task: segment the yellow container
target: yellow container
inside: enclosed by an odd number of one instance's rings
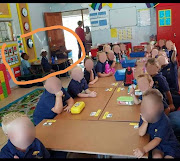
[[[4,74],[3,71],[0,71],[0,77],[1,83],[4,82],[5,82]]]
[[[1,94],[0,97],[1,100],[4,99],[4,94]]]
[[[74,114],[78,114],[84,109],[85,105],[85,103],[81,101],[82,102],[76,102],[71,109],[71,113]]]

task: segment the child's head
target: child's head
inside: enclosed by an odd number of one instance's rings
[[[138,88],[142,91],[140,92],[144,92],[143,93],[149,89],[151,89],[153,86],[154,82],[152,78],[149,74],[142,74],[138,76],[137,78],[137,82]]]
[[[47,51],[44,49],[41,50],[41,55],[42,57],[46,57],[47,55]]]
[[[83,22],[82,21],[78,21],[78,23],[77,23],[79,27],[82,27],[83,26]]]
[[[103,46],[103,51],[106,52],[110,52],[108,51],[112,49],[111,48],[110,45],[106,44]]]
[[[49,93],[54,94],[59,93],[57,92],[61,91],[62,85],[61,80],[58,78],[54,76],[49,78],[45,81],[44,86],[44,87]]]
[[[110,60],[110,61],[114,60],[114,52],[111,50],[110,50],[107,55],[108,60]]]
[[[113,46],[113,50],[116,54],[120,53],[120,46],[116,44],[116,45]]]
[[[16,147],[22,150],[28,149],[26,148],[31,145],[35,138],[35,128],[33,124],[29,118],[24,114],[17,112],[12,112],[8,114],[7,114],[2,117],[2,128],[4,132],[8,137],[12,144]]]
[[[165,44],[165,40],[161,39],[158,41],[158,43],[159,47],[163,47]]]
[[[98,52],[97,56],[99,61],[102,63],[106,62],[107,58],[107,56],[105,52],[100,52],[102,51]]]
[[[146,50],[149,54],[152,50],[152,45],[150,44],[149,43],[146,47]]]
[[[147,71],[149,75],[153,76],[157,74],[158,74],[159,70],[160,70],[160,66],[158,62],[155,58],[150,58],[152,59],[148,59],[146,65],[146,71]]]
[[[160,55],[157,59],[158,62],[160,66],[161,67],[165,66],[169,64],[167,56]]]
[[[80,82],[84,77],[84,74],[81,67],[76,67],[78,66],[74,67],[71,71],[71,78],[76,81]]]
[[[26,53],[22,53],[21,56],[24,60],[28,60],[29,58],[29,57]]]
[[[166,48],[169,50],[171,50],[173,45],[173,42],[171,40],[167,40],[169,41],[166,41]]]
[[[120,50],[122,51],[126,51],[126,45],[122,43],[120,45]]]
[[[152,58],[155,58],[158,54],[158,50],[154,48],[153,50],[152,48]]]
[[[158,52],[158,56],[163,55],[161,56],[166,56],[167,58],[167,55],[165,51],[163,50],[161,50]]]
[[[161,93],[160,94],[159,90],[155,89],[150,89],[146,91],[143,95],[143,97],[140,110],[141,110],[141,113],[145,120],[149,123],[154,123],[158,121],[160,117],[164,110],[163,102],[161,101],[163,101],[163,97]]]
[[[90,72],[92,70],[94,66],[94,62],[93,61],[90,57],[86,57],[84,60],[84,65],[86,69],[86,70]]]

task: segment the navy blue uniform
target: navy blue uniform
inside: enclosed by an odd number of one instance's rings
[[[97,73],[100,72],[100,73],[104,73],[105,72],[105,68],[106,62],[102,63],[99,61],[98,61],[96,65],[96,69],[95,67]]]
[[[55,106],[55,102],[56,98],[55,94],[53,94],[49,93],[46,89],[41,96],[39,101],[37,105],[33,114],[33,120],[35,124],[36,125],[40,123],[43,119],[53,119],[57,114],[52,111],[51,109]],[[63,105],[64,107],[67,103],[66,102],[69,98],[70,100],[70,96],[64,88],[62,88],[63,95],[62,97]]]
[[[12,144],[10,140],[8,140],[8,142],[1,150],[0,154],[0,158],[14,158],[15,155],[19,157],[20,158],[50,158],[50,154],[49,153],[42,143],[36,138],[35,139],[31,145],[27,148],[25,152],[20,151],[16,149],[16,147]]]
[[[45,72],[50,72],[51,68],[52,68],[48,61],[49,60],[45,57],[42,57],[41,62],[42,65]]]
[[[147,128],[147,132],[150,136],[151,141],[152,140],[157,137],[162,139],[159,145],[152,150],[157,149],[158,149],[164,152],[164,156],[169,155],[175,158],[179,158],[180,156],[180,145],[177,140],[168,118],[165,114],[164,112],[163,112],[159,120],[155,123],[149,123]],[[141,117],[140,116],[139,128],[142,125],[143,121]]]
[[[76,96],[84,90],[88,89],[88,85],[86,80],[85,79],[84,77],[79,84],[79,82],[72,79],[69,84],[68,88],[68,92],[71,96],[73,98],[78,97]]]
[[[84,70],[84,77],[86,80],[89,85],[90,79],[90,72],[86,70],[86,67]],[[97,74],[94,68],[91,70],[93,70],[94,78],[98,75]]]
[[[171,90],[178,92],[179,90],[178,77],[177,62],[174,63],[170,62],[169,64],[161,69],[162,75],[166,77],[168,83]]]
[[[113,64],[113,60],[108,60],[108,64],[111,66]]]

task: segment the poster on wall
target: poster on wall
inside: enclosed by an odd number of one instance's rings
[[[141,9],[137,10],[138,25],[139,26],[146,26],[151,25],[150,10],[151,9]]]
[[[119,40],[131,40],[132,38],[132,28],[131,27],[127,27],[125,28],[121,28],[118,30]]]

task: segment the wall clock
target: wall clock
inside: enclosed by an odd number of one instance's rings
[[[25,17],[29,14],[28,13],[26,8],[22,8],[21,12],[24,17]]]
[[[29,29],[29,25],[26,21],[24,24],[24,28],[27,32]]]
[[[27,39],[27,44],[29,48],[32,48],[33,47],[33,43],[32,39],[28,38],[30,39]]]

